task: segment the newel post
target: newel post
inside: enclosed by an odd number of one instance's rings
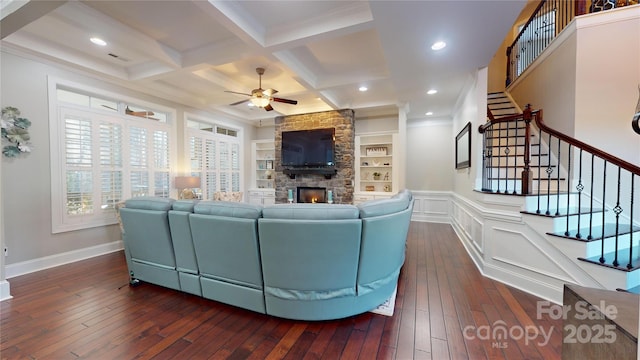
[[[530,125],[532,117],[531,107],[529,103],[523,111],[523,119],[525,123],[525,129],[524,152],[524,167],[522,173],[521,179],[522,183],[522,194],[532,194],[532,173],[530,169],[530,139],[531,135],[530,130]]]

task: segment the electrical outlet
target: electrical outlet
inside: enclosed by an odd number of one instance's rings
[[[7,257],[8,255],[8,249],[6,246],[4,249],[4,256]]]

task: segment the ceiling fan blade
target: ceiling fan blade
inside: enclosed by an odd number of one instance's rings
[[[273,97],[272,100],[276,102],[286,103],[289,104],[293,105],[297,105],[298,101],[296,100],[285,99],[281,98]]]
[[[263,108],[267,111],[271,111],[273,110],[273,106],[272,108],[271,104],[269,104]]]
[[[125,113],[128,115],[136,116],[141,117],[147,117],[152,116],[155,114],[151,111],[134,111],[132,110],[127,106],[125,110]]]
[[[238,105],[249,101],[251,99],[246,99],[244,100],[238,101],[230,104],[230,106]]]
[[[271,88],[269,89],[263,90],[263,94],[268,95],[266,96],[271,96],[279,91],[276,90]]]
[[[118,111],[116,108],[103,104],[102,105],[103,107],[116,111]]]
[[[224,92],[236,94],[248,96],[253,96],[250,94],[244,93],[232,91],[224,91]]]

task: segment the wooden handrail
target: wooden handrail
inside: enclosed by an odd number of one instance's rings
[[[640,167],[637,166],[617,157],[603,151],[588,144],[562,133],[547,126],[542,119],[542,109],[540,109],[532,112],[534,120],[538,128],[576,147],[586,151],[601,158],[614,165],[616,165],[636,175],[640,175]]]
[[[628,171],[637,175],[640,175],[640,167],[626,161],[581,141],[562,133],[547,126],[543,120],[543,113],[542,109],[536,110],[530,110],[530,105],[527,105],[525,112],[530,111],[533,119],[538,128],[571,145],[595,155],[605,160],[609,163],[616,165]],[[480,133],[484,133],[488,128],[495,124],[517,120],[525,120],[525,114],[516,114],[503,117],[492,119],[477,128]]]
[[[494,116],[489,117],[490,120],[485,123],[484,124],[479,126],[478,131],[481,133],[483,133],[490,127],[494,124],[512,121],[517,120],[522,120],[523,118],[523,114],[513,114],[515,115],[510,115],[502,117],[496,118],[492,117]]]

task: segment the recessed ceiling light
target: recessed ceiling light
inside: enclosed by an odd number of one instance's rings
[[[434,89],[431,89],[427,91],[427,94],[430,95],[436,94],[438,91]]]
[[[427,116],[432,116],[433,114],[433,112],[430,111],[424,114]]]
[[[369,89],[365,86],[361,86],[360,88],[359,86],[359,91],[364,92],[368,90]]]
[[[90,40],[93,43],[100,46],[105,46],[108,44],[103,39],[96,37],[91,37]]]
[[[440,50],[446,47],[446,43],[443,41],[436,41],[431,47],[431,49],[436,51],[439,50]]]
[[[254,107],[255,106],[252,102],[248,102],[248,106],[250,107]]]

